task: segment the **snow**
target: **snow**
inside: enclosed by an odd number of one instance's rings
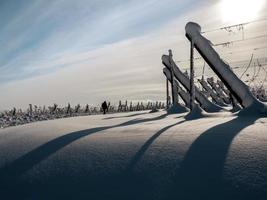
[[[187,120],[183,117],[188,113],[168,115],[164,110],[153,113],[143,112],[125,113],[77,117],[38,122],[0,130],[0,191],[1,199],[159,199],[254,199],[258,200],[267,198],[267,136],[266,132],[267,124],[267,119],[254,115],[237,116],[229,113],[207,114],[193,120]]]
[[[189,109],[182,105],[178,103],[177,103],[173,105],[171,105],[171,106],[167,111],[168,114],[173,114],[184,113],[189,111]]]
[[[172,88],[174,91],[174,95],[176,96],[175,101],[171,108],[168,109],[168,112],[169,114],[174,113],[180,113],[187,112],[188,110],[188,108],[184,106],[180,104],[178,98],[178,94],[179,94],[184,102],[184,104],[188,106],[189,107],[190,102],[188,101],[190,100],[189,95],[190,94],[186,93],[179,88],[179,84],[176,79],[175,81],[174,79],[174,87]],[[163,71],[164,74],[169,81],[171,81],[171,76],[170,71],[166,68],[164,68]]]
[[[241,81],[232,71],[229,65],[228,65],[223,61],[215,50],[211,45],[211,42],[201,35],[201,28],[199,24],[192,22],[188,22],[185,27],[186,33],[187,38],[194,43],[194,45],[200,54],[213,70],[218,76],[221,80],[243,107],[248,108],[246,107],[251,107],[259,113],[263,112],[267,113],[267,105],[257,100],[250,91],[246,84]]]
[[[185,116],[185,119],[190,120],[198,119],[203,117],[206,115],[204,114],[208,114],[198,105],[200,104],[194,104],[194,106],[192,110]]]
[[[188,77],[183,74],[174,61],[170,59],[168,55],[163,55],[162,58],[162,62],[165,66],[166,67],[165,72],[167,72],[166,68],[170,70],[171,66],[173,66],[173,70],[175,78],[182,84],[184,88],[188,91],[190,90],[190,81]],[[201,92],[197,87],[195,87],[195,91],[196,99],[200,104],[202,108],[208,112],[216,112],[223,111],[223,108],[209,101]],[[164,74],[168,76],[168,73],[166,73]],[[172,63],[172,64],[170,63],[171,61]]]
[[[203,79],[198,79],[198,81],[207,92],[208,94],[217,105],[222,106],[227,106],[227,104],[225,104],[223,100],[222,95],[218,95],[218,93],[215,93],[217,92],[212,89],[214,88],[210,88],[210,87],[206,81],[205,81],[203,77],[201,78]]]

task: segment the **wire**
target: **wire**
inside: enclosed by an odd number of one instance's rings
[[[250,49],[235,51],[233,51],[225,53],[220,53],[219,52],[220,56],[227,55],[231,55],[244,52],[253,51],[259,51],[257,50],[267,49],[267,46],[263,46],[265,47],[262,47]],[[190,60],[191,59],[186,59],[184,60],[176,60],[175,63],[180,63],[189,62]],[[202,58],[200,55],[199,57],[195,57],[194,60],[198,60],[202,59]]]
[[[204,62],[202,73],[202,77],[204,77],[205,71],[205,65],[206,67],[205,63],[206,65],[205,59]]]
[[[212,45],[215,46],[222,46],[227,47],[231,44],[245,41],[250,40],[258,39],[260,38],[267,37],[267,34],[263,35],[262,35],[254,37],[246,38],[247,39],[243,38],[239,40],[234,40],[222,43],[214,44]]]
[[[243,76],[249,68],[253,59],[254,54],[252,52],[251,58],[249,64],[243,73],[240,77],[241,80]]]
[[[242,69],[246,66],[235,66],[233,67],[230,68],[235,70],[238,69]],[[260,64],[262,68],[266,73],[267,71],[264,67],[263,69],[263,66],[267,66],[267,63],[263,63],[265,64]],[[188,67],[184,67],[186,68],[182,67],[181,68],[181,69],[186,70],[191,69]],[[249,61],[247,60],[242,60],[237,62],[243,62],[243,63]],[[233,65],[233,63],[237,63],[235,62],[231,62],[227,63],[229,65]],[[196,65],[196,69],[197,68],[202,66],[203,68],[203,65]],[[265,57],[261,58],[264,59],[265,59]],[[205,69],[207,70],[210,68]],[[226,62],[225,60],[224,62]]]
[[[265,81],[266,83],[267,77],[267,71],[264,79],[259,89],[262,89],[264,85]]]
[[[175,61],[176,63],[189,62],[190,60],[191,59],[187,59],[185,60],[179,60]],[[194,57],[194,60],[199,60],[203,58],[200,56],[198,57]]]
[[[260,63],[258,59],[257,58],[257,63],[259,67],[260,67],[264,70],[266,74],[264,80],[262,82],[261,87],[260,85],[259,89],[263,89],[261,88],[263,87],[265,82],[266,82],[267,78],[267,70],[263,67],[266,66],[267,66],[266,64],[264,65]]]
[[[260,65],[258,58],[257,60],[258,70],[256,74],[255,78],[258,77],[262,67],[262,65]]]
[[[254,71],[253,69],[253,74],[248,85],[250,86],[253,82],[254,86],[255,88],[255,83],[254,83],[256,75],[256,66],[255,61],[253,64],[254,68],[253,66]]]
[[[260,19],[258,20],[251,21],[244,23],[236,24],[234,25],[226,26],[218,28],[212,29],[206,31],[202,31],[201,34],[204,34],[216,31],[219,31],[233,28],[234,27],[239,27],[247,25],[253,23],[255,23],[263,21],[267,21],[267,19]]]

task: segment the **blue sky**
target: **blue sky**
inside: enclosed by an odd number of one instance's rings
[[[165,82],[162,72],[161,55],[173,48],[176,61],[188,59],[188,42],[184,35],[184,27],[188,21],[198,22],[206,30],[215,28],[230,24],[223,21],[220,12],[220,0],[115,0],[0,0],[0,7],[0,100],[0,110],[13,108],[13,106],[25,108],[30,103],[40,105],[49,105],[56,103],[63,106],[70,102],[71,104],[86,103],[97,105],[104,100],[115,102],[119,100],[165,100]],[[224,39],[216,36],[211,39]],[[264,8],[261,15],[265,15]]]
[[[160,28],[163,24],[180,15],[189,8],[193,1],[181,1],[167,0],[163,1],[155,0],[149,0],[145,1],[141,0],[82,0],[75,1],[71,0],[60,0],[56,1],[48,0],[22,0],[20,1],[12,0],[1,1],[0,12],[1,24],[0,37],[0,43],[2,47],[0,51],[0,66],[1,70],[0,81],[1,83],[30,77],[46,73],[50,73],[62,67],[68,66],[68,63],[50,66],[49,60],[54,61],[69,54],[81,52],[99,48],[104,45],[139,36]]]

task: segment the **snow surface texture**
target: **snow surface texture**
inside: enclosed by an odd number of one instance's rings
[[[267,124],[267,118],[249,117],[239,117],[225,113],[215,114],[193,120],[185,120],[184,116],[188,113],[168,115],[164,110],[155,113],[143,112],[113,114],[102,116],[88,116],[39,122],[0,130],[0,189],[1,199],[126,199],[228,199],[233,200],[242,199],[267,200],[267,136],[266,132]]]

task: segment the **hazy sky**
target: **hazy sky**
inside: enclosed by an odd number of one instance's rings
[[[0,110],[17,106],[25,108],[29,103],[40,105],[48,105],[55,102],[61,105],[81,103],[97,104],[106,99],[114,102],[120,100],[165,100],[164,77],[162,73],[161,55],[167,53],[168,49],[173,49],[176,60],[188,59],[188,42],[184,36],[184,26],[189,21],[196,21],[206,30],[249,20],[265,18],[266,8],[265,0],[258,0],[262,5],[253,16],[248,16],[252,19],[246,19],[247,15],[235,17],[232,10],[228,11],[232,16],[226,15],[222,10],[222,1],[207,0],[91,0],[0,0],[0,71]],[[257,30],[261,34],[267,29],[258,26]],[[257,0],[246,0],[257,4]],[[221,38],[216,35],[214,38]]]

